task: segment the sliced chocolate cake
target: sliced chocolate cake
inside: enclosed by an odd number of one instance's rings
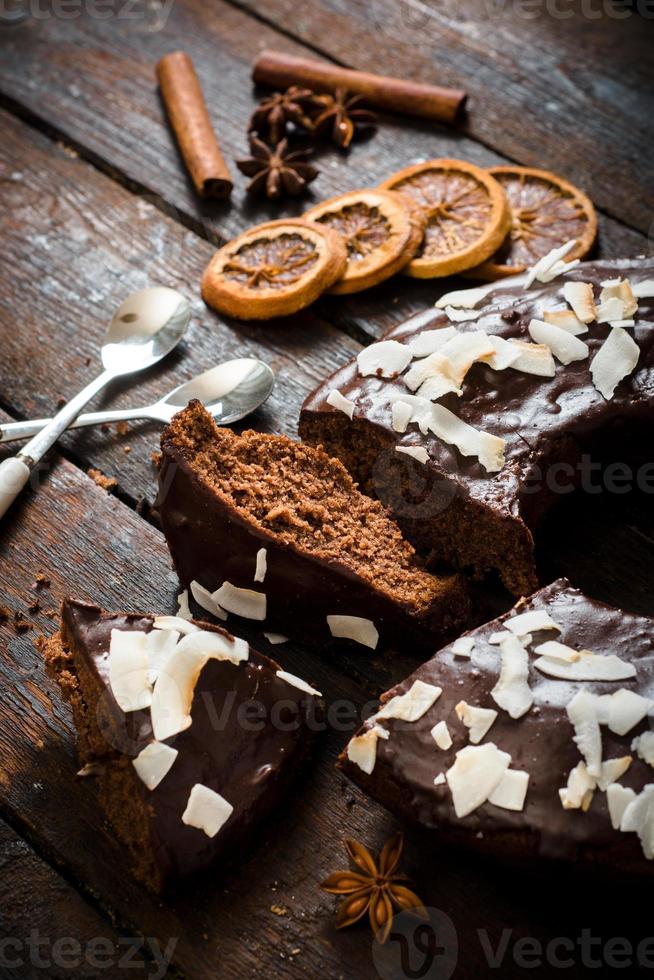
[[[432,575],[424,569],[381,504],[360,493],[342,464],[321,451],[282,437],[249,431],[240,435],[218,426],[197,401],[174,417],[163,433],[158,506],[165,535],[181,582],[205,608],[221,618],[230,613],[265,622],[265,626],[322,646],[338,636],[374,649],[380,643],[411,643],[433,648],[435,639],[464,621],[469,607],[463,580],[454,575]]]
[[[302,439],[341,459],[364,491],[386,503],[406,536],[421,549],[432,549],[436,557],[481,574],[494,568],[514,595],[527,595],[537,586],[532,535],[551,504],[577,486],[597,486],[600,464],[653,462],[651,432],[654,409],[654,262],[651,258],[590,263],[564,263],[561,249],[540,262],[529,276],[444,296],[437,306],[400,325],[320,385],[303,405],[299,429]]]
[[[438,832],[439,841],[461,841],[490,853],[580,859],[646,873],[654,872],[654,710],[654,621],[591,600],[562,579],[522,601],[507,614],[454,641],[399,685],[382,695],[382,706],[351,741],[339,759],[340,768],[365,791],[400,816]]]
[[[46,643],[45,661],[72,707],[82,773],[96,778],[101,802],[117,834],[129,850],[136,876],[157,892],[170,880],[197,871],[225,853],[280,801],[310,745],[322,707],[319,692],[225,630],[175,617],[103,612],[98,606],[68,599],[63,603],[61,630]]]

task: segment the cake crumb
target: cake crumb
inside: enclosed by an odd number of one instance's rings
[[[127,455],[128,455],[132,452],[132,448],[130,444],[123,446],[123,452]]]
[[[11,618],[12,614],[11,610],[6,606],[2,605],[0,608],[0,622],[6,622]]]
[[[156,468],[160,468],[162,457],[162,453],[159,451],[151,451],[150,458],[153,464]]]
[[[118,435],[123,436],[128,432],[129,427],[127,421],[121,420],[116,423],[116,431]]]
[[[35,577],[35,581],[32,587],[33,589],[37,589],[41,587],[45,588],[49,588],[51,583],[50,578],[46,576],[43,572],[38,572]]]
[[[288,915],[288,909],[283,906],[274,904],[270,906],[270,911],[277,916],[282,917]]]
[[[108,491],[113,489],[119,484],[116,478],[107,476],[98,469],[94,468],[90,468],[87,472],[89,476],[98,486]]]

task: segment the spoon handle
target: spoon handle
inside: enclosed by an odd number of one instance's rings
[[[157,404],[137,409],[123,409],[81,414],[68,428],[74,429],[126,420],[151,419],[158,421],[167,421],[168,417]],[[31,438],[39,433],[52,419],[38,419],[7,423],[0,425],[0,444],[12,441]]]
[[[64,406],[37,435],[32,438],[15,457],[4,460],[0,466],[0,519],[28,481],[34,467],[79,414],[86,403],[90,400],[115,376],[113,372],[105,370]]]

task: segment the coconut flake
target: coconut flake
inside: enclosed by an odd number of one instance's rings
[[[237,587],[226,580],[221,587],[213,593],[213,599],[226,611],[245,618],[261,621],[266,619],[267,599],[265,593]]]
[[[150,791],[154,790],[169,772],[178,755],[178,751],[162,742],[152,741],[131,761],[139,777]]]
[[[150,684],[154,684],[159,671],[177,645],[181,634],[176,630],[160,630],[152,629],[146,636],[146,649],[149,667],[148,676]]]
[[[620,825],[620,830],[624,832],[637,832],[645,855],[648,860],[654,858],[654,784],[648,784],[643,789],[640,794],[628,804],[624,811]]]
[[[289,638],[281,633],[272,632],[268,632],[264,631],[263,634],[270,644],[276,645],[288,642]]]
[[[588,326],[580,321],[571,309],[564,308],[553,310],[544,310],[542,314],[542,319],[547,323],[551,324],[560,328],[575,336],[583,334],[588,331]]]
[[[648,279],[632,285],[632,290],[633,294],[636,299],[647,298],[654,298],[654,279]]]
[[[152,694],[151,713],[152,728],[156,741],[162,741],[189,728],[192,722],[190,712],[195,686],[201,671],[208,659],[206,653],[189,650],[181,657],[175,650],[158,673]]]
[[[527,270],[524,282],[524,289],[530,288],[536,279],[546,282],[551,280],[546,278],[554,268],[575,246],[577,240],[570,240],[563,245],[553,249],[545,255],[540,258],[531,268]]]
[[[531,319],[528,329],[532,338],[536,343],[548,346],[554,355],[562,364],[566,365],[574,361],[585,359],[589,353],[588,345],[569,332],[553,324],[535,319]]]
[[[179,595],[177,599],[178,603],[178,609],[176,614],[178,618],[188,621],[192,620],[192,614],[189,605],[188,594],[188,590],[184,589]]]
[[[638,757],[649,765],[654,767],[654,731],[649,730],[643,733],[632,741],[631,745],[631,749],[637,753]]]
[[[377,746],[378,739],[381,738],[385,740],[389,738],[389,732],[378,725],[374,725],[361,735],[356,736],[349,741],[346,752],[348,759],[359,767],[365,773],[370,775],[375,767]]]
[[[413,357],[425,357],[437,351],[448,341],[456,335],[457,331],[455,327],[444,327],[439,329],[423,331],[410,338],[408,342],[408,346],[411,351]]]
[[[201,631],[185,637],[179,642],[172,656],[185,656],[188,652],[205,654],[206,659],[214,659],[230,662],[236,666],[242,662],[249,659],[249,645],[246,640],[238,637],[230,637],[221,633],[210,631]]]
[[[561,627],[550,616],[546,610],[533,610],[512,617],[504,621],[504,626],[516,636],[523,636],[527,634],[543,630],[555,630],[561,632]]]
[[[512,811],[523,811],[530,776],[528,772],[519,770],[507,769],[497,786],[489,796],[488,801],[495,806]]]
[[[498,716],[498,712],[492,709],[471,705],[464,701],[460,701],[455,707],[455,711],[459,719],[469,730],[469,740],[471,744],[478,744],[482,740],[489,730]]]
[[[610,322],[623,320],[625,318],[624,311],[624,306],[622,300],[617,297],[611,297],[600,304],[597,309],[597,322],[601,324]]]
[[[112,693],[121,710],[126,713],[148,708],[151,703],[152,695],[147,648],[147,634],[142,631],[123,631],[112,628],[108,661],[109,673],[109,681]]]
[[[556,278],[569,272],[576,268],[580,265],[580,259],[576,259],[569,262],[557,261],[550,269],[543,273],[538,277],[540,282],[547,283],[552,281]]]
[[[452,643],[451,648],[453,655],[457,657],[470,658],[475,644],[474,636],[463,636],[460,637]]]
[[[450,391],[458,391],[468,371],[475,362],[495,354],[495,348],[484,331],[472,331],[458,334],[446,342],[440,350],[413,366],[404,379],[409,387],[414,391],[418,386],[420,396],[433,399]],[[446,390],[440,391],[441,386]]]
[[[444,784],[446,781],[445,774],[441,771],[434,779],[434,785],[436,786]]]
[[[184,635],[199,631],[200,627],[191,622],[176,616],[156,616],[153,621],[153,628],[157,630],[174,631]]]
[[[516,636],[510,635],[500,641],[501,669],[498,681],[490,693],[495,702],[514,719],[520,718],[529,710],[533,703],[533,695],[529,687],[528,680],[529,667],[527,651]]]
[[[398,445],[394,448],[396,452],[403,453],[410,456],[419,462],[423,464],[427,463],[430,458],[426,448],[421,446],[402,446]]]
[[[605,699],[609,709],[606,714],[606,721],[603,722],[600,716],[600,722],[607,724],[611,731],[621,736],[625,735],[643,719],[654,705],[654,702],[628,689],[622,688],[610,695],[606,695],[597,699],[601,702]]]
[[[338,389],[332,389],[326,399],[326,403],[347,415],[349,419],[352,419],[356,403],[343,395]]]
[[[601,774],[602,748],[602,741],[595,703],[595,698],[586,691],[579,690],[568,704],[566,710],[569,719],[575,730],[574,740],[581,754],[585,760],[589,775],[598,778]]]
[[[436,308],[444,309],[449,306],[456,308],[474,309],[477,305],[488,293],[494,284],[479,287],[475,287],[467,289],[454,291],[444,294],[435,304]]]
[[[585,813],[590,807],[596,786],[596,780],[588,771],[586,763],[582,761],[570,771],[566,787],[559,790],[559,795],[563,809],[582,809]]]
[[[396,400],[391,405],[392,425],[394,430],[401,433],[405,432],[411,419],[412,413],[412,406],[400,400]]]
[[[476,319],[482,314],[480,312],[473,309],[459,309],[451,305],[445,306],[445,313],[449,320],[456,323],[460,322],[464,322]]]
[[[295,687],[305,693],[319,697],[323,696],[321,693],[302,679],[286,671],[280,669],[276,671],[276,676],[285,681],[290,685]]]
[[[384,340],[370,345],[358,353],[357,358],[359,373],[363,376],[375,375],[381,377],[391,378],[399,375],[409,364],[413,355],[410,348],[394,340]]]
[[[452,796],[455,812],[458,818],[465,817],[484,803],[498,786],[511,762],[511,756],[507,753],[499,750],[493,742],[477,746],[468,745],[456,753],[456,761],[446,773],[446,777]]]
[[[620,829],[621,822],[625,811],[628,805],[636,798],[636,794],[634,790],[616,783],[613,783],[607,787],[607,803],[612,826],[616,830]]]
[[[349,639],[374,650],[377,646],[379,635],[374,623],[370,620],[362,617],[335,614],[326,616],[328,626],[333,637]]]
[[[557,641],[547,641],[534,648],[534,653],[538,654],[547,658],[567,663],[572,663],[580,660],[580,653],[576,650],[568,646]]]
[[[571,282],[566,282],[563,288],[563,294],[565,299],[572,308],[578,319],[583,323],[588,323],[596,319],[597,312],[594,300],[593,289],[591,283],[576,281]]]
[[[600,295],[600,303],[605,304],[615,299],[621,304],[622,311],[620,316],[612,319],[620,319],[632,317],[638,311],[638,304],[636,295],[634,293],[629,279],[618,279],[604,283]]]
[[[431,735],[439,748],[443,750],[449,749],[453,743],[447,724],[444,720],[440,720],[431,730]]]
[[[611,331],[591,362],[590,369],[593,382],[596,388],[607,401],[611,399],[618,384],[633,371],[638,362],[640,350],[633,338],[623,328],[616,328]]]
[[[626,679],[636,675],[636,670],[633,664],[623,661],[615,655],[599,655],[587,650],[581,650],[577,660],[568,663],[548,657],[541,657],[534,661],[534,667],[547,676],[573,681],[616,681]]]
[[[214,838],[233,813],[234,807],[218,793],[203,784],[196,783],[193,787],[189,796],[186,808],[182,816],[183,824],[202,830],[210,838]]]
[[[417,360],[402,379],[411,391],[421,389],[420,393],[422,397],[435,399],[449,392],[461,393],[460,382],[455,375],[454,366],[441,351],[437,351],[423,359]],[[426,391],[421,391],[424,386]]]
[[[262,548],[257,551],[256,560],[256,564],[254,576],[254,582],[263,582],[265,578],[267,570],[267,552],[266,548]]]
[[[227,613],[218,604],[211,593],[197,581],[193,580],[190,584],[191,594],[200,607],[222,620],[227,620]]]
[[[513,635],[507,630],[502,630],[491,633],[487,640],[487,642],[492,645],[498,645],[507,637]]]
[[[512,369],[537,376],[546,377],[555,377],[556,367],[550,348],[545,345],[536,344],[510,337],[508,342],[518,348],[519,354],[510,366]]]
[[[515,344],[510,343],[502,337],[489,335],[488,340],[494,350],[493,354],[484,356],[479,359],[490,366],[491,369],[500,371],[508,368],[514,366],[521,356],[520,351]]]
[[[601,765],[601,772],[596,784],[600,790],[606,792],[609,786],[619,780],[630,767],[632,760],[631,755],[603,761]]]
[[[416,679],[408,691],[401,695],[397,695],[382,705],[375,717],[378,720],[395,718],[408,722],[414,722],[421,718],[433,705],[442,693],[442,688]]]
[[[454,445],[465,456],[477,456],[481,465],[489,472],[497,472],[503,468],[505,440],[482,431],[478,430],[464,422],[442,405],[432,405],[432,414],[429,425],[434,434],[445,442]]]

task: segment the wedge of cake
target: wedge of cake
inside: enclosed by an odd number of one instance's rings
[[[519,603],[507,614],[457,639],[381,698],[381,707],[348,744],[338,766],[365,791],[400,816],[438,832],[438,841],[456,841],[497,854],[583,860],[651,874],[654,869],[654,706],[654,621],[593,601],[561,579]]]
[[[302,439],[341,459],[364,491],[385,503],[410,541],[443,560],[480,575],[496,569],[507,588],[519,597],[537,588],[533,534],[550,506],[578,486],[595,493],[602,487],[601,464],[628,464],[652,463],[651,428],[654,409],[654,262],[651,258],[567,264],[561,248],[527,277],[445,295],[437,305],[397,327],[320,385],[303,404],[299,429]]]
[[[180,581],[206,609],[221,617],[230,613],[265,622],[268,627],[322,646],[334,637],[347,638],[373,649],[380,643],[434,645],[435,639],[464,621],[469,607],[465,585],[456,575],[432,575],[425,570],[381,504],[360,493],[342,464],[321,451],[283,437],[249,431],[239,435],[217,425],[199,402],[191,402],[163,431],[158,506],[164,531]]]
[[[225,853],[282,799],[292,776],[307,753],[322,708],[319,692],[225,630],[175,617],[103,612],[98,606],[69,599],[63,603],[60,631],[47,641],[44,652],[48,670],[55,677],[72,708],[82,774],[95,777],[101,802],[117,835],[129,850],[135,875],[155,891],[161,891],[170,880],[198,871]],[[285,724],[274,723],[283,708]]]

